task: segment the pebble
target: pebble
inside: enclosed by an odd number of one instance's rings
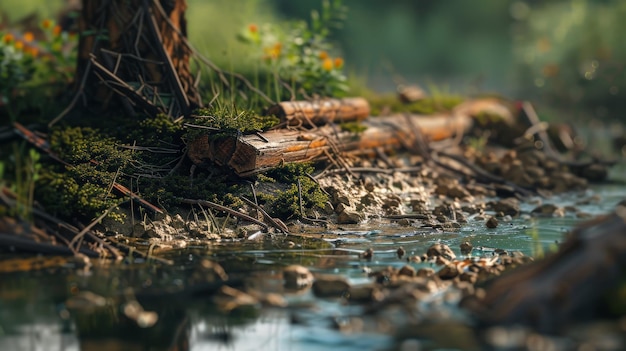
[[[315,296],[324,298],[335,297],[341,297],[348,292],[351,286],[344,277],[336,275],[317,275],[313,284],[312,289]]]
[[[487,229],[488,228],[496,228],[498,225],[498,221],[495,217],[491,216],[493,217],[489,217],[489,218],[486,222]]]

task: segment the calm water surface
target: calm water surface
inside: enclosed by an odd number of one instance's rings
[[[32,272],[0,274],[0,350],[207,350],[373,350],[389,349],[393,343],[392,334],[398,326],[378,320],[362,319],[357,330],[340,331],[337,326],[360,315],[361,307],[346,305],[337,300],[317,299],[309,290],[299,294],[286,294],[290,307],[284,309],[251,307],[227,313],[221,311],[213,304],[209,293],[197,295],[192,298],[175,293],[184,287],[197,262],[205,257],[220,262],[231,277],[261,290],[285,294],[279,275],[280,267],[295,263],[310,267],[312,271],[344,275],[354,284],[369,282],[364,270],[390,266],[401,267],[407,262],[396,257],[396,249],[401,245],[409,255],[422,255],[431,244],[439,241],[447,244],[459,255],[459,243],[470,240],[475,248],[473,255],[490,255],[493,249],[519,250],[528,255],[536,256],[554,249],[555,245],[579,220],[569,212],[564,218],[518,219],[501,223],[496,229],[486,230],[483,221],[471,220],[456,232],[439,232],[426,229],[393,225],[366,226],[346,228],[342,231],[326,231],[323,239],[303,240],[293,239],[297,247],[289,249],[283,239],[265,240],[258,242],[224,243],[208,247],[193,247],[168,254],[177,263],[170,267],[152,263],[139,262],[114,264],[97,263],[89,270],[79,269],[68,263],[63,267]],[[626,188],[622,185],[602,185],[580,194],[569,194],[543,201],[561,206],[574,205],[580,210],[594,215],[610,212],[618,202],[626,197]],[[123,317],[124,302],[134,300],[135,295],[145,310],[157,312],[158,320],[153,327],[143,328]],[[83,306],[68,306],[68,298],[86,290],[108,299],[103,307]],[[360,260],[357,254],[370,247],[375,251],[373,261]],[[523,204],[523,209],[527,214],[535,205]]]

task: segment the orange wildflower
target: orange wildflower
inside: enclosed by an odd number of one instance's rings
[[[22,50],[24,47],[24,43],[20,41],[16,41],[14,45],[14,47],[18,50]]]
[[[343,67],[344,63],[344,60],[340,57],[338,57],[334,59],[334,64],[335,68],[339,69]]]
[[[257,33],[258,31],[258,26],[255,24],[251,24],[248,26],[248,30],[252,33]]]
[[[322,64],[322,68],[327,71],[331,71],[333,68],[333,61],[331,58],[327,58],[325,59],[324,59]]]
[[[39,52],[37,47],[30,47],[26,49],[25,50],[26,53],[31,55],[31,56],[35,57],[37,56]]]
[[[32,32],[25,32],[23,36],[23,40],[28,43],[33,41],[34,40],[34,36]]]
[[[328,53],[325,51],[321,51],[319,54],[319,58],[322,60],[324,60],[328,58]]]
[[[60,35],[62,29],[61,28],[59,25],[58,25],[54,26],[54,27],[52,32],[55,37]]]
[[[8,44],[14,41],[14,36],[10,33],[6,33],[3,37],[2,39],[3,43]]]
[[[42,21],[42,26],[45,30],[46,29],[50,28],[53,24],[52,20],[48,19],[46,19]]]

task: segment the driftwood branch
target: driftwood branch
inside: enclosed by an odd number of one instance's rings
[[[267,113],[278,117],[289,126],[305,126],[309,127],[331,123],[338,123],[362,120],[369,116],[370,110],[369,103],[364,98],[357,97],[353,98],[333,99],[323,99],[308,101],[290,101],[282,102],[269,108]]]
[[[304,162],[328,158],[331,152],[337,157],[345,153],[359,154],[372,153],[377,147],[384,150],[399,149],[414,138],[403,114],[385,117],[371,118],[361,123],[367,129],[360,133],[345,131],[338,131],[335,125],[326,125],[310,131],[290,130],[272,130],[261,134],[262,138],[254,134],[239,136],[235,135],[211,138],[207,135],[202,136],[188,144],[188,155],[195,164],[211,161],[223,166],[228,166],[241,176],[249,176],[285,163],[296,162]],[[437,115],[435,116],[412,116],[411,119],[430,140],[435,141],[452,137],[457,130],[467,131],[472,124],[471,118],[461,115]]]

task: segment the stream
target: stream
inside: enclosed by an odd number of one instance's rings
[[[473,256],[492,256],[494,250],[520,251],[528,256],[539,257],[550,252],[571,228],[582,221],[569,211],[564,217],[503,220],[497,228],[486,229],[484,222],[470,219],[459,230],[448,232],[427,228],[405,227],[396,224],[347,226],[334,230],[319,229],[302,237],[285,238],[279,235],[254,241],[227,242],[189,247],[168,252],[164,257],[175,261],[171,266],[138,260],[118,263],[96,262],[86,270],[70,260],[58,267],[11,273],[0,273],[0,350],[39,350],[43,351],[72,350],[267,350],[383,350],[399,348],[395,337],[410,319],[400,311],[391,311],[375,317],[363,314],[363,306],[347,304],[340,299],[320,299],[309,290],[290,292],[285,290],[280,272],[282,267],[293,264],[307,266],[312,272],[345,276],[352,285],[371,282],[366,273],[390,266],[399,268],[407,264],[406,256],[421,255],[435,242],[445,243],[460,257],[460,243],[470,241],[474,246]],[[232,279],[246,281],[246,286],[284,296],[288,305],[282,308],[251,305],[225,312],[214,303],[209,293],[202,293],[191,298],[175,293],[185,285],[198,262],[204,258],[219,262]],[[574,206],[580,211],[593,215],[608,213],[626,196],[624,185],[595,185],[583,193],[569,193],[542,200],[562,207]],[[421,319],[426,322],[434,315],[446,315],[463,322],[467,318],[453,303],[434,298],[420,303]],[[127,301],[134,300],[135,296],[145,311],[155,311],[158,321],[144,321],[150,328],[125,318]],[[364,260],[358,255],[370,247],[374,252],[372,260]],[[96,297],[83,301],[76,298],[79,292],[94,293]],[[522,206],[523,213],[529,213],[536,205],[527,203]],[[397,250],[401,245],[407,253],[403,259],[398,259]],[[440,349],[435,345],[424,344],[414,349]],[[429,267],[429,263],[410,263],[414,268]],[[475,345],[467,344],[452,349],[476,349]]]

